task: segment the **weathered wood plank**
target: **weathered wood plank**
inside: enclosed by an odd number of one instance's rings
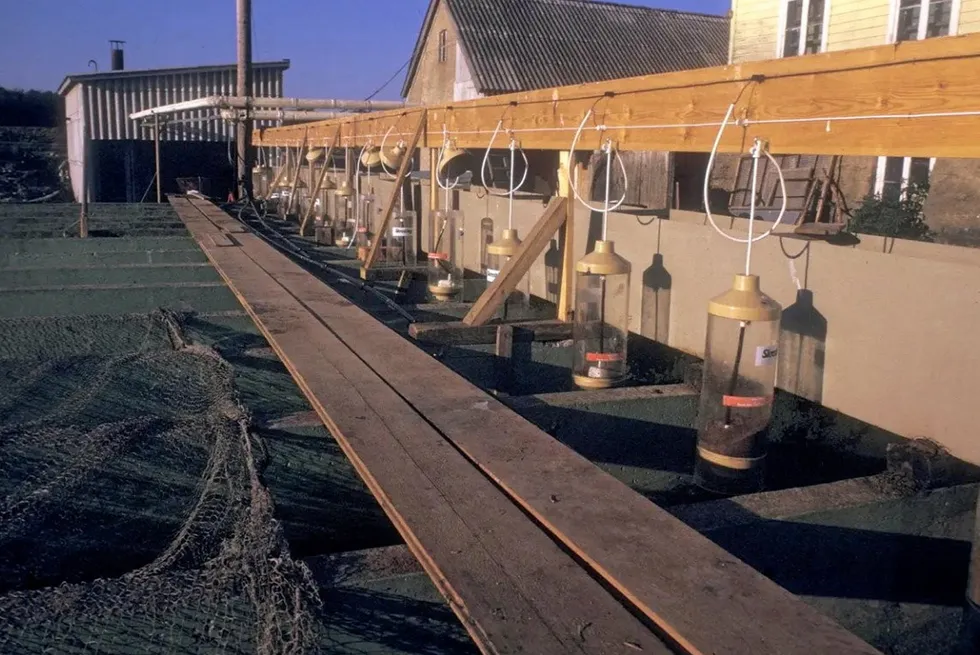
[[[409,326],[409,335],[419,342],[448,345],[474,345],[494,343],[498,333],[498,324],[469,326],[461,322],[452,321],[450,322],[438,322],[416,323]],[[526,321],[509,323],[515,330],[514,340],[519,341],[562,341],[572,338],[572,324],[554,320],[544,321]]]
[[[661,655],[669,654],[665,646],[544,533],[312,313],[309,306],[286,289],[311,276],[253,235],[243,235],[240,248],[212,248],[205,236],[220,228],[192,206],[175,203],[191,232],[281,358],[317,412],[477,644],[486,653],[632,653],[637,649]]]
[[[688,152],[710,152],[721,120],[730,104],[737,101],[735,117],[749,122],[728,128],[720,144],[720,152],[747,152],[756,137],[768,140],[774,153],[946,157],[980,157],[980,141],[961,136],[980,132],[980,75],[980,33],[795,57],[760,61],[504,95],[428,108],[426,147],[438,146],[444,126],[460,148],[486,148],[502,114],[525,149],[567,150],[574,130],[590,108],[595,110],[594,122],[583,132],[580,145],[583,150],[596,150],[604,139],[612,138],[620,150]],[[311,137],[324,138],[339,126],[353,146],[378,137],[397,124],[403,109],[310,124]],[[260,145],[282,145],[300,140],[303,127],[293,126],[258,131],[254,139]],[[928,114],[917,118],[901,117],[912,114]]]
[[[589,567],[688,653],[742,655],[829,655],[878,653],[875,649],[817,611],[552,438],[420,350],[406,347],[402,338],[283,257],[262,257],[262,265],[350,348],[517,503]],[[243,240],[244,249],[259,251],[258,244]]]

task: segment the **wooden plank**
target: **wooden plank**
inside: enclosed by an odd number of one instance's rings
[[[661,641],[547,536],[312,313],[309,304],[289,292],[283,285],[305,285],[314,278],[252,234],[243,236],[241,248],[210,248],[207,236],[220,228],[192,206],[174,203],[186,225],[261,330],[427,572],[484,653],[630,653],[640,651],[663,655],[670,653]]]
[[[579,208],[572,191],[571,182],[575,182],[580,195],[587,200],[591,198],[592,177],[586,165],[580,161],[570,161],[569,153],[562,151],[560,155],[560,168],[559,175],[560,187],[559,194],[568,199],[562,244],[562,275],[557,313],[557,317],[563,321],[572,321],[574,317],[575,291],[575,241],[574,236],[576,212]]]
[[[299,185],[302,167],[302,160],[309,141],[309,129],[307,128],[304,133],[302,144],[296,154],[296,167],[289,198],[288,197],[286,210],[283,216],[284,219],[288,219],[294,205],[296,198],[296,191]]]
[[[493,324],[477,326],[468,326],[461,322],[440,322],[416,323],[409,326],[409,335],[418,341],[426,343],[449,345],[474,345],[495,343],[498,325]],[[554,320],[543,321],[525,321],[510,323],[516,330],[515,337],[517,341],[527,340],[543,342],[548,341],[562,341],[572,338],[572,327],[570,323]]]
[[[324,166],[310,194],[310,203],[302,219],[300,227],[300,236],[307,236],[306,230],[314,211],[315,204],[315,200],[321,189],[331,169],[330,164],[335,150],[339,143],[340,135],[339,128],[335,133],[334,137],[325,153]],[[312,172],[312,163],[311,165],[311,174]]]
[[[551,200],[544,213],[523,241],[516,254],[505,263],[500,273],[481,295],[461,322],[471,326],[484,324],[492,318],[501,304],[515,289],[536,259],[544,252],[558,228],[566,219],[567,198],[557,197]]]
[[[542,526],[683,649],[694,655],[830,655],[878,653],[863,641],[604,472],[420,350],[406,347],[403,339],[288,260],[280,257],[262,265],[382,378]],[[244,249],[259,248],[246,240]]]
[[[505,324],[497,326],[497,330],[495,346],[496,391],[504,393],[510,393],[514,372],[513,359],[513,349],[515,334],[514,325]]]
[[[415,133],[406,145],[407,151],[401,162],[394,184],[382,217],[381,224],[375,231],[375,237],[364,264],[364,269],[371,270],[380,253],[380,247],[383,237],[387,232],[395,207],[402,192],[402,188],[412,164],[414,153],[426,127],[426,112],[422,110]]]
[[[508,400],[507,405],[513,409],[518,410],[545,405],[555,407],[578,407],[602,403],[619,402],[648,401],[666,397],[689,396],[699,395],[696,389],[687,384],[673,384],[669,385],[650,385],[634,387],[621,387],[583,391],[556,392],[517,397]]]
[[[769,140],[772,153],[914,156],[919,157],[980,157],[980,140],[961,137],[980,132],[980,115],[955,113],[980,111],[980,33],[795,57],[760,61],[497,96],[429,108],[426,147],[437,146],[444,125],[460,148],[486,148],[503,111],[525,149],[565,150],[569,147],[576,127],[591,107],[599,117],[583,132],[580,145],[583,150],[597,149],[605,138],[613,139],[620,150],[709,152],[727,107],[738,99],[735,119],[748,118],[750,123],[728,129],[720,144],[721,152],[748,152],[755,137]],[[361,142],[387,132],[402,111],[366,113],[355,117],[311,124],[311,133],[321,138],[338,127]],[[265,130],[256,135],[257,144],[272,145],[298,140],[302,128],[292,126]],[[882,117],[871,120],[824,120],[828,117]],[[933,117],[901,118],[910,114],[929,114]],[[660,128],[628,129],[637,126],[669,126]],[[596,124],[608,126],[605,131],[593,129]]]

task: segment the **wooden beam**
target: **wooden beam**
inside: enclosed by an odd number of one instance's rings
[[[421,343],[452,345],[468,345],[491,344],[495,342],[498,325],[492,324],[476,326],[468,326],[461,322],[429,322],[425,323],[414,323],[409,326],[409,335]],[[539,320],[508,323],[515,329],[514,341],[562,341],[572,338],[572,327],[570,323],[553,320]]]
[[[375,237],[364,264],[364,270],[370,270],[376,261],[380,253],[380,245],[390,223],[395,207],[398,203],[402,188],[412,164],[415,151],[426,128],[426,111],[422,110],[416,130],[406,145],[406,151],[398,171],[391,194],[389,198],[383,214],[381,224],[375,231]]]
[[[591,173],[582,161],[571,161],[569,152],[561,151],[560,156],[559,185],[559,195],[568,198],[562,243],[562,274],[557,314],[558,319],[564,321],[573,321],[575,298],[575,215],[579,207],[571,188],[571,182],[575,181],[580,196],[587,200],[591,199]]]
[[[551,200],[544,213],[523,241],[516,254],[508,260],[495,280],[486,289],[463,319],[463,323],[470,326],[483,325],[492,318],[500,305],[514,290],[535,260],[542,254],[560,225],[566,220],[567,198],[557,197]]]
[[[697,655],[871,655],[877,650],[604,472],[420,350],[405,345],[401,337],[284,257],[261,264],[334,335],[405,401],[552,535],[629,603],[674,640],[685,653]],[[326,396],[348,394],[344,380],[332,382]],[[255,237],[242,238],[242,249],[268,247]],[[314,341],[325,354],[334,351],[337,341]],[[538,562],[537,547],[529,544],[523,553]],[[621,646],[608,652],[640,652],[635,647]],[[375,398],[373,390],[359,389],[362,398]],[[522,652],[565,652],[527,648]],[[359,410],[346,409],[348,419]],[[509,561],[501,552],[497,561]]]
[[[213,249],[205,239],[222,225],[221,210],[212,205],[176,199],[173,204],[196,240],[269,342],[434,583],[484,654],[555,653],[595,654],[637,652],[670,655],[664,644],[541,530],[415,411],[315,315],[309,299],[330,289],[254,235],[242,235],[240,247]],[[301,288],[306,291],[301,299],[295,294]]]
[[[728,106],[737,100],[735,119],[748,119],[750,123],[728,127],[720,144],[720,152],[747,152],[756,136],[768,140],[773,153],[912,156],[923,157],[980,157],[980,140],[961,137],[980,132],[980,33],[803,56],[753,62],[497,96],[429,108],[426,147],[436,146],[444,124],[460,148],[486,148],[501,116],[527,149],[568,150],[576,127],[591,107],[595,112],[580,140],[583,150],[597,149],[605,138],[612,138],[621,150],[709,152]],[[310,124],[313,135],[327,135],[338,126],[364,143],[370,135],[383,135],[405,111],[365,113],[351,118]],[[275,144],[298,139],[302,129],[293,126],[266,130],[256,137],[261,144]],[[869,120],[825,120],[829,117],[882,117]],[[925,113],[947,115],[915,118],[900,117]]]
[[[300,232],[300,236],[306,236],[306,229],[314,210],[314,201],[321,189],[331,168],[330,165],[331,159],[340,139],[340,131],[338,128],[328,149],[326,150],[323,170],[317,180],[315,186],[311,191],[310,196],[310,202],[301,223]]]

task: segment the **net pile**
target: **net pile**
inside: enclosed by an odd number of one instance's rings
[[[307,567],[291,558],[274,516],[271,497],[259,478],[265,455],[261,441],[249,431],[249,415],[237,398],[231,366],[212,350],[185,341],[178,316],[164,312],[138,316],[0,320],[0,553],[0,651],[4,653],[305,653],[317,650],[319,597]]]

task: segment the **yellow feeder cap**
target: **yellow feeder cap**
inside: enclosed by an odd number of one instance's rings
[[[441,158],[438,165],[438,172],[443,177],[457,177],[466,171],[460,170],[453,170],[460,167],[451,165],[454,164],[460,165],[467,154],[465,150],[449,145],[443,150]]]
[[[606,275],[629,274],[631,270],[631,263],[615,253],[614,242],[602,240],[595,242],[595,249],[576,263],[576,272],[595,275]]]
[[[400,144],[386,151],[380,151],[380,158],[387,169],[396,169],[400,167],[404,158],[406,153],[406,149],[404,145]]]
[[[720,295],[710,300],[708,311],[711,315],[742,321],[774,321],[779,320],[781,313],[781,306],[772,299],[761,292],[759,276],[755,275],[736,275],[732,288]]]
[[[320,148],[316,148],[310,150],[305,156],[305,158],[308,163],[312,163],[317,161],[323,157],[325,153],[324,149]]]
[[[367,148],[360,157],[360,162],[364,167],[369,169],[377,167],[381,161],[381,157],[380,148],[371,146]]]
[[[516,229],[504,229],[501,238],[493,242],[487,246],[487,253],[491,255],[506,256],[510,257],[515,255],[521,243]]]
[[[344,180],[339,188],[336,190],[335,195],[343,197],[351,197],[353,194],[353,190],[347,180]]]

